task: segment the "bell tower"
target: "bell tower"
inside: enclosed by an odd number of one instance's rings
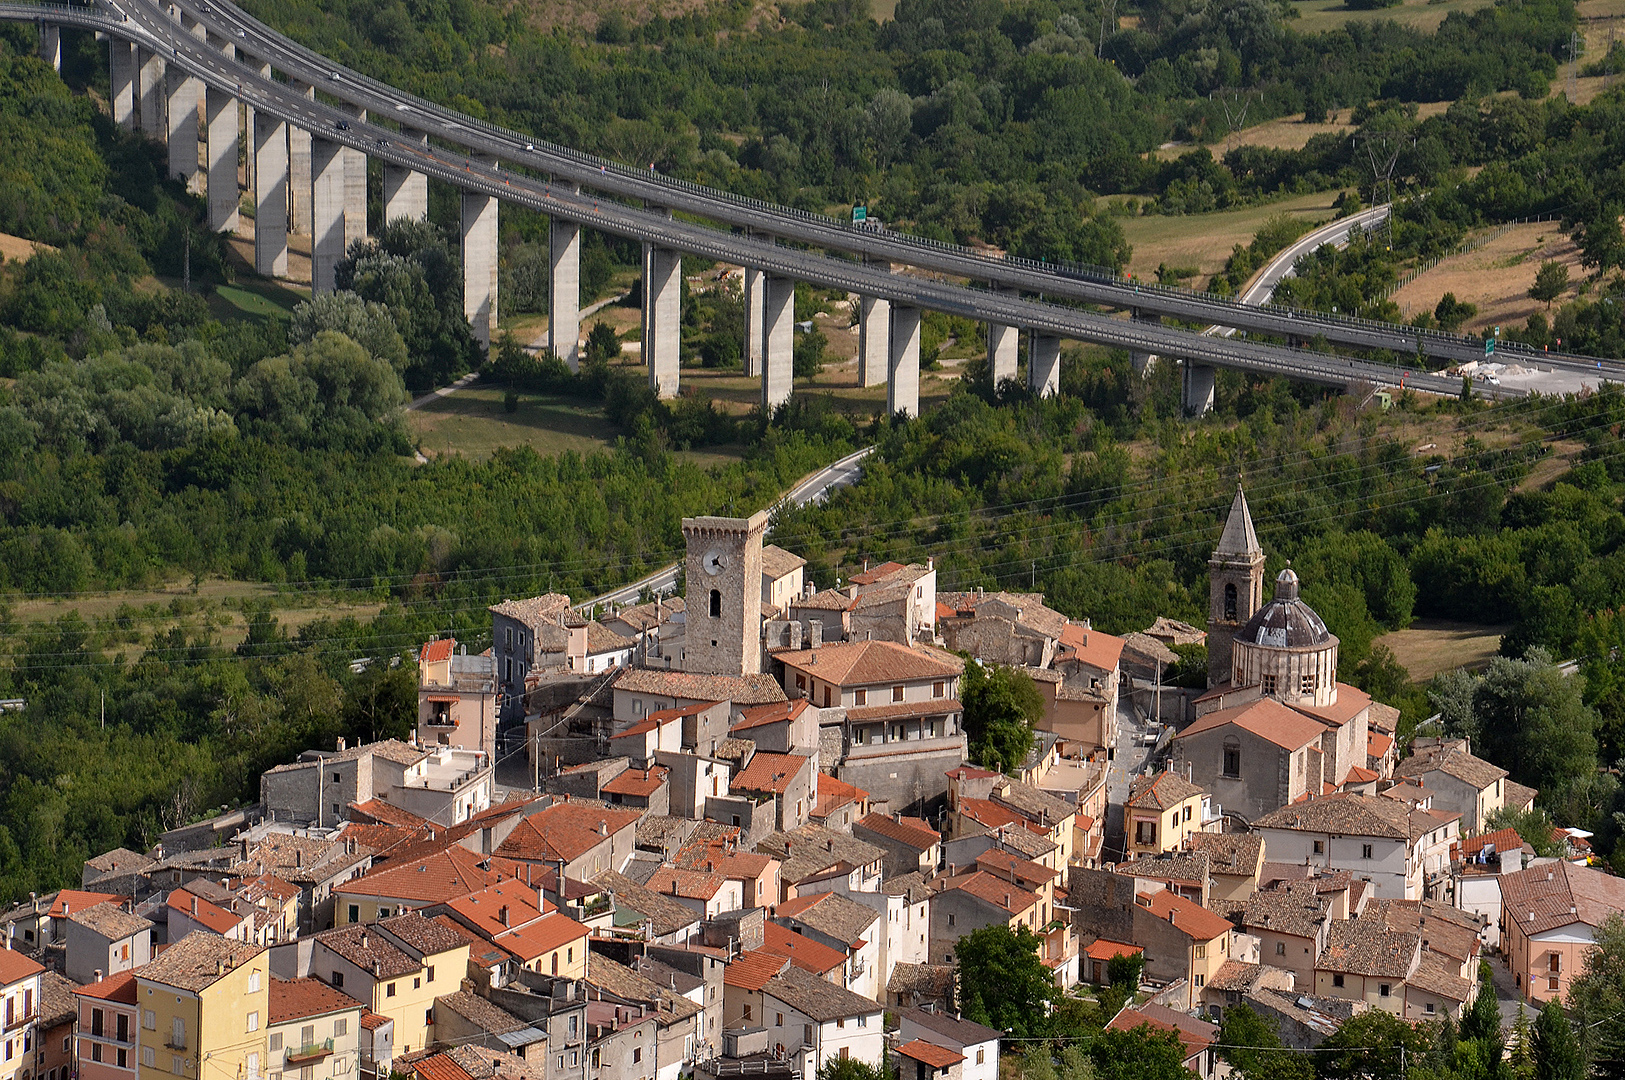
[[[764,510],[747,519],[716,517],[683,518],[682,529],[686,547],[686,572],[684,671],[735,676],[761,672],[762,539],[770,517]]]
[[[1244,494],[1239,484],[1221,538],[1210,559],[1210,605],[1208,621],[1208,686],[1230,682],[1232,669],[1232,642],[1236,633],[1262,606],[1265,557],[1256,535]]]

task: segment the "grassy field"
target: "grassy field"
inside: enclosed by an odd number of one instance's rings
[[[25,262],[39,250],[55,251],[55,247],[10,234],[0,233],[0,262],[16,260]]]
[[[1514,226],[1476,250],[1448,258],[1392,294],[1406,318],[1423,309],[1432,310],[1446,292],[1453,292],[1458,300],[1476,305],[1479,311],[1464,327],[1467,331],[1521,324],[1532,314],[1545,311],[1545,305],[1526,296],[1540,265],[1548,260],[1568,265],[1572,281],[1577,285],[1584,275],[1577,248],[1555,221]],[[1572,292],[1559,300],[1572,298]]]
[[[1298,15],[1291,25],[1302,34],[1331,30],[1352,21],[1392,20],[1404,25],[1426,31],[1435,30],[1451,12],[1470,12],[1491,5],[1492,0],[1446,0],[1436,3],[1429,0],[1406,0],[1398,6],[1374,10],[1349,9],[1342,0],[1293,0],[1291,7]]]
[[[1334,216],[1335,191],[1302,196],[1238,210],[1198,215],[1174,216],[1150,215],[1120,219],[1125,235],[1134,248],[1129,268],[1137,274],[1152,275],[1160,262],[1172,267],[1197,267],[1203,278],[1220,271],[1235,245],[1250,243],[1258,229],[1268,218],[1284,212],[1313,224],[1329,220]]]
[[[1406,629],[1382,635],[1375,642],[1391,649],[1399,662],[1407,669],[1413,681],[1424,682],[1440,672],[1459,668],[1480,669],[1497,653],[1501,636],[1508,627],[1485,626],[1436,620],[1418,620]]]
[[[580,400],[522,393],[518,411],[510,414],[503,407],[504,390],[478,384],[405,414],[410,432],[427,456],[454,453],[482,461],[499,447],[526,445],[545,455],[569,450],[588,453],[607,448],[612,441],[610,425],[599,407],[588,407]]]

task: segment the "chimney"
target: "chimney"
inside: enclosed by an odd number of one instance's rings
[[[225,963],[223,959],[217,959],[216,966],[216,976],[223,976],[225,972]]]
[[[103,969],[94,969],[93,974],[93,982],[99,982],[104,978]]]
[[[63,904],[63,917],[67,917],[70,913],[70,902],[64,899]],[[1549,881],[1551,876],[1548,872],[1548,879]]]
[[[505,927],[509,925],[509,909],[507,905],[502,905],[499,909],[498,916],[499,922]]]
[[[345,739],[340,735],[336,740],[336,752],[343,752],[346,748],[346,744]]]
[[[373,970],[375,979],[381,977],[381,960],[374,959],[373,964]]]
[[[365,950],[368,946],[368,933],[364,926],[360,934],[359,943],[361,948]]]
[[[198,898],[195,894],[191,894],[190,914],[194,916],[198,914]]]
[[[607,822],[605,820],[601,820],[598,824],[598,831],[600,836],[608,836]]]

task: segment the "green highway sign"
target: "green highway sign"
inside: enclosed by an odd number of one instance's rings
[[[853,224],[866,222],[867,218],[867,210],[866,206],[860,205],[855,205],[852,209],[852,219]]]

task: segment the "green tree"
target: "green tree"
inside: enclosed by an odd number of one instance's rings
[[[1311,1080],[1315,1071],[1307,1056],[1284,1050],[1276,1024],[1262,1017],[1247,1005],[1243,1004],[1226,1010],[1219,1034],[1219,1043],[1224,1046],[1223,1057],[1244,1080]]]
[[[342,712],[346,735],[354,744],[392,738],[408,740],[416,727],[418,715],[418,681],[416,665],[406,663],[391,666],[385,658],[379,658],[344,685]]]
[[[1558,857],[1564,854],[1566,846],[1553,837],[1554,823],[1548,814],[1537,807],[1526,811],[1511,806],[1504,806],[1486,815],[1484,831],[1489,832],[1511,828],[1521,840],[1533,849],[1537,857]]]
[[[1466,320],[1477,314],[1477,306],[1470,303],[1459,301],[1453,292],[1446,292],[1441,298],[1434,310],[1434,316],[1441,328],[1453,332],[1457,331]]]
[[[1146,1023],[1129,1030],[1105,1030],[1090,1043],[1089,1054],[1098,1080],[1189,1080],[1190,1073],[1184,1066],[1185,1050],[1177,1035],[1170,1031],[1155,1031]]]
[[[1406,1080],[1408,1065],[1422,1060],[1431,1047],[1426,1033],[1384,1010],[1371,1010],[1345,1022],[1322,1046],[1322,1051],[1314,1056],[1317,1080]]]
[[[1492,970],[1488,961],[1481,961],[1479,968],[1479,984],[1477,992],[1469,1008],[1463,1013],[1459,1027],[1459,1036],[1462,1040],[1475,1041],[1494,1041],[1499,1045],[1501,1034],[1499,1008],[1493,983]]]
[[[1567,1006],[1579,1035],[1580,1049],[1584,1060],[1625,1057],[1625,918],[1616,912],[1609,914],[1594,932],[1593,947],[1586,955],[1584,971],[1571,982],[1567,997]]]
[[[878,1066],[853,1057],[832,1057],[817,1070],[817,1080],[897,1080],[897,1071],[886,1059]]]
[[[397,372],[404,372],[408,364],[407,349],[388,308],[379,303],[364,300],[353,292],[335,291],[317,295],[296,305],[289,327],[289,342],[296,344],[309,342],[324,330],[336,331],[350,338],[377,358],[388,361]]]
[[[1532,285],[1526,293],[1530,298],[1546,304],[1548,311],[1554,301],[1566,291],[1569,285],[1570,273],[1567,265],[1553,261],[1548,261],[1541,264]]]
[[[1018,769],[1031,749],[1034,727],[1044,714],[1044,699],[1030,676],[1016,669],[1002,665],[985,665],[967,656],[961,683],[964,725],[968,736],[970,756],[985,768],[1006,771]]]
[[[1532,1040],[1534,1063],[1535,1080],[1583,1080],[1588,1071],[1572,1026],[1560,1002],[1554,998],[1542,1008],[1535,1022]]]
[[[1006,925],[991,925],[961,937],[955,947],[966,1017],[1006,1032],[1013,1038],[1026,1038],[1044,1034],[1047,1012],[1059,996],[1052,972],[1042,963],[1038,953],[1043,940],[1024,925],[1013,931]]]

